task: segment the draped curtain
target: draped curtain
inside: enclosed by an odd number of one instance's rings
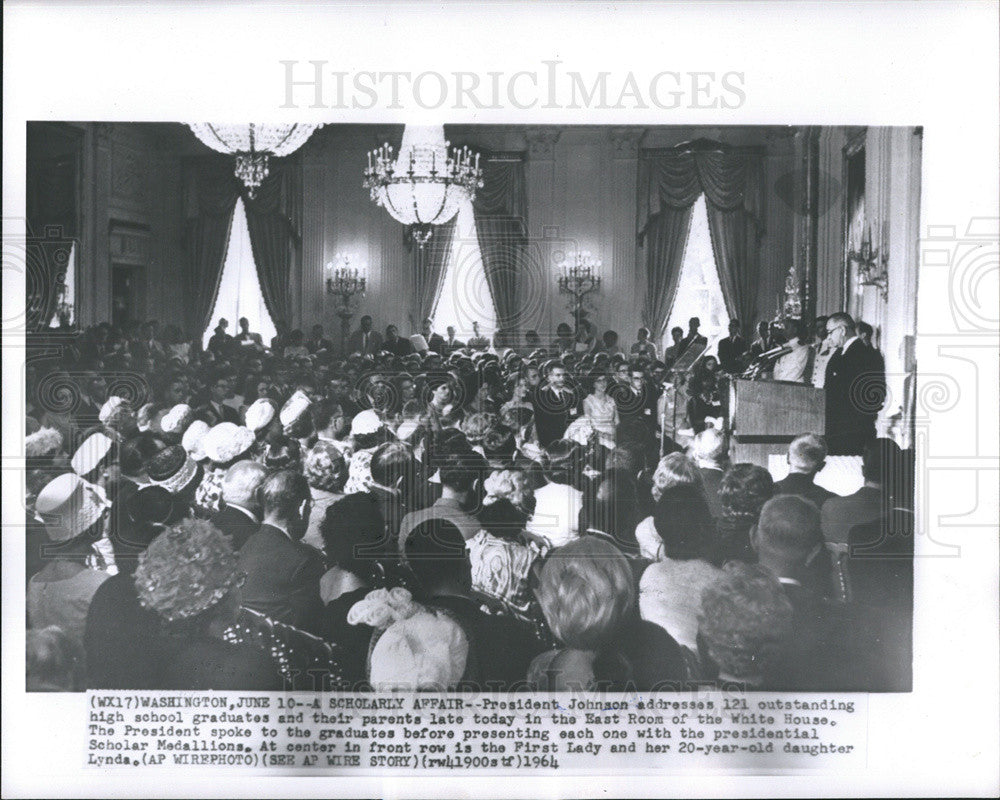
[[[486,277],[496,310],[498,330],[508,332],[516,328],[519,312],[517,293],[519,271],[523,268],[527,246],[527,196],[524,157],[521,153],[497,153],[486,156],[483,166],[483,185],[477,192],[473,205],[477,235]]]
[[[717,143],[696,142],[671,150],[645,151],[639,163],[638,216],[640,245],[646,248],[647,276],[646,320],[655,338],[661,337],[676,293],[690,222],[692,205],[704,191],[713,249],[728,313],[746,326],[756,316],[756,288],[759,278],[759,242],[763,232],[763,157],[759,151],[747,149],[721,149]]]
[[[445,224],[434,227],[430,240],[421,248],[412,241],[407,231],[407,243],[411,248],[413,262],[411,271],[413,296],[416,304],[414,309],[415,319],[411,319],[411,330],[419,331],[423,320],[433,313],[443,286],[443,279],[451,254],[457,222],[457,215]]]
[[[185,166],[185,212],[184,249],[188,258],[188,316],[187,325],[189,336],[199,336],[209,324],[220,284],[236,202],[240,191],[240,185],[234,176],[231,159],[219,156],[206,156],[189,160]]]
[[[252,250],[262,295],[272,321],[279,327],[290,320],[290,277],[294,254],[301,241],[302,207],[301,165],[297,159],[271,160],[270,173],[258,189],[254,199],[250,199],[245,188],[233,173],[233,159],[227,156],[206,156],[188,161],[186,176],[185,248],[189,261],[189,332],[199,333],[207,327],[216,301],[226,256],[236,202],[239,197],[243,198]]]
[[[250,240],[260,286],[267,310],[276,327],[281,330],[283,325],[289,325],[291,318],[290,278],[295,254],[301,243],[302,227],[302,179],[301,162],[295,157],[281,160],[272,159],[270,173],[257,190],[255,197],[251,199],[243,192]]]

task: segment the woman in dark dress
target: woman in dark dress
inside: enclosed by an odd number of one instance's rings
[[[241,600],[241,587],[245,577],[237,568],[237,558],[224,534],[205,520],[186,519],[169,528],[155,539],[140,558],[135,573],[135,584],[140,603],[158,614],[165,624],[165,629],[178,640],[178,648],[164,666],[161,688],[181,690],[246,690],[277,691],[284,687],[271,658],[264,650],[251,643],[231,641],[227,634],[236,619]]]

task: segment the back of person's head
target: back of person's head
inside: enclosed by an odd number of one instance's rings
[[[639,554],[639,545],[635,536],[635,529],[638,522],[638,510],[637,489],[635,479],[629,474],[621,470],[612,469],[606,472],[594,488],[585,492],[581,513],[581,530],[585,530],[589,533],[601,533],[626,555],[635,555]]]
[[[546,478],[552,483],[573,485],[578,477],[581,466],[581,450],[579,445],[574,441],[564,439],[554,441],[546,448],[544,467]]]
[[[82,674],[84,655],[82,649],[62,628],[54,625],[39,629],[27,629],[26,634],[26,691],[43,691],[58,692],[75,691],[81,688],[79,684]]]
[[[508,541],[517,542],[530,516],[506,498],[500,498],[482,507],[478,513],[477,518],[482,528],[494,537]]]
[[[266,477],[261,487],[262,506],[265,518],[287,521],[299,518],[302,505],[311,499],[311,493],[307,480],[301,473],[291,470],[280,470]]]
[[[259,511],[260,500],[259,489],[267,475],[267,469],[261,464],[254,461],[246,460],[235,463],[228,469],[223,477],[221,487],[221,497],[228,504],[235,504],[253,511]]]
[[[321,440],[316,443],[306,454],[303,460],[303,472],[311,488],[322,491],[333,493],[337,493],[342,490],[348,477],[348,465],[340,450],[331,443]]]
[[[122,470],[126,475],[136,476],[142,473],[147,462],[166,445],[151,432],[143,432],[124,442],[119,451],[119,463]]]
[[[376,564],[374,558],[364,555],[365,547],[381,541],[384,524],[377,506],[369,495],[360,493],[348,495],[330,504],[320,525],[320,531],[328,564],[337,566],[367,581],[374,575]]]
[[[711,551],[714,527],[710,511],[701,488],[690,483],[673,487],[664,491],[654,506],[653,519],[655,530],[663,542],[666,557],[676,561],[700,558],[708,559]]]
[[[863,451],[862,462],[862,473],[866,482],[880,486],[884,485],[889,474],[888,469],[898,458],[899,447],[892,439],[880,438],[866,444]]]
[[[827,453],[827,447],[824,438],[814,433],[806,433],[798,436],[789,444],[788,455],[788,463],[793,471],[812,475],[821,470],[824,464]]]
[[[731,515],[757,518],[763,505],[772,497],[774,488],[772,477],[766,469],[749,463],[738,463],[729,467],[721,478],[718,493],[724,512]]]
[[[660,460],[653,474],[652,480],[654,497],[660,496],[667,490],[680,486],[691,486],[703,490],[703,479],[696,463],[682,452],[676,452],[665,456]]]
[[[405,559],[412,573],[425,594],[430,595],[450,589],[464,591],[471,585],[471,567],[464,540],[458,528],[453,523],[441,518],[425,520],[414,528],[407,537],[404,546]]]
[[[609,644],[635,606],[636,592],[632,571],[627,560],[617,548],[600,538],[587,536],[555,549],[548,555],[539,570],[535,594],[550,629],[560,643],[569,648],[584,650],[599,650]]]
[[[441,485],[459,494],[471,492],[490,470],[484,457],[467,446],[462,448],[455,441],[448,445],[437,449],[431,459],[431,464],[438,469]]]
[[[689,449],[691,457],[701,461],[706,461],[718,465],[723,465],[728,458],[728,444],[725,434],[714,427],[710,426],[696,435]]]
[[[793,609],[775,576],[761,567],[740,562],[728,562],[722,572],[702,593],[698,636],[699,648],[718,668],[721,676],[759,684],[771,669],[780,664],[792,627]]]
[[[384,443],[374,452],[370,465],[371,476],[381,486],[406,492],[413,490],[416,479],[416,462],[411,448],[406,444],[397,441]]]
[[[264,464],[270,470],[298,469],[301,464],[301,447],[298,441],[279,432],[269,435],[265,451]]]
[[[821,516],[817,506],[800,495],[776,495],[764,504],[751,539],[761,564],[803,568],[809,565],[825,546],[821,530]]]

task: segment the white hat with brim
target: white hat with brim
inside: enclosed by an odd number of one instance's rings
[[[194,461],[204,461],[207,457],[204,448],[204,439],[211,427],[203,420],[196,420],[191,423],[183,434],[181,444]]]
[[[112,439],[100,432],[95,432],[83,441],[71,459],[71,466],[78,475],[85,478],[93,474],[105,461],[113,445]]]
[[[35,503],[35,511],[44,524],[49,538],[56,542],[68,541],[87,531],[100,520],[105,510],[110,504],[100,488],[72,473],[64,473],[51,480],[40,492]]]
[[[227,422],[222,422],[211,428],[203,439],[203,448],[208,459],[218,464],[224,464],[232,461],[249,450],[256,441],[253,432],[246,427]]]

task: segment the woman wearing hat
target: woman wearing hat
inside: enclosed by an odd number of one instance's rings
[[[161,688],[181,690],[279,690],[283,686],[269,654],[252,644],[229,641],[227,632],[236,620],[241,601],[241,587],[245,576],[238,569],[237,557],[223,534],[206,521],[188,519],[180,522],[159,535],[140,558],[135,573],[136,590],[142,607],[155,611],[164,623],[165,630],[178,641],[178,648],[164,666]]]
[[[210,464],[205,468],[203,477],[196,490],[194,500],[197,510],[206,516],[218,511],[222,480],[228,468],[239,460],[248,457],[256,441],[254,434],[247,427],[228,422],[222,422],[211,428],[201,441],[201,447]]]
[[[104,536],[110,515],[110,505],[100,488],[71,473],[65,473],[50,481],[39,494],[35,504],[36,514],[44,524],[47,536],[52,544],[44,549],[45,566],[29,580],[27,594],[28,626],[38,628],[56,625],[81,646],[87,613],[92,599],[99,586],[109,577],[110,573],[87,566],[88,559],[95,555],[94,544]]]

